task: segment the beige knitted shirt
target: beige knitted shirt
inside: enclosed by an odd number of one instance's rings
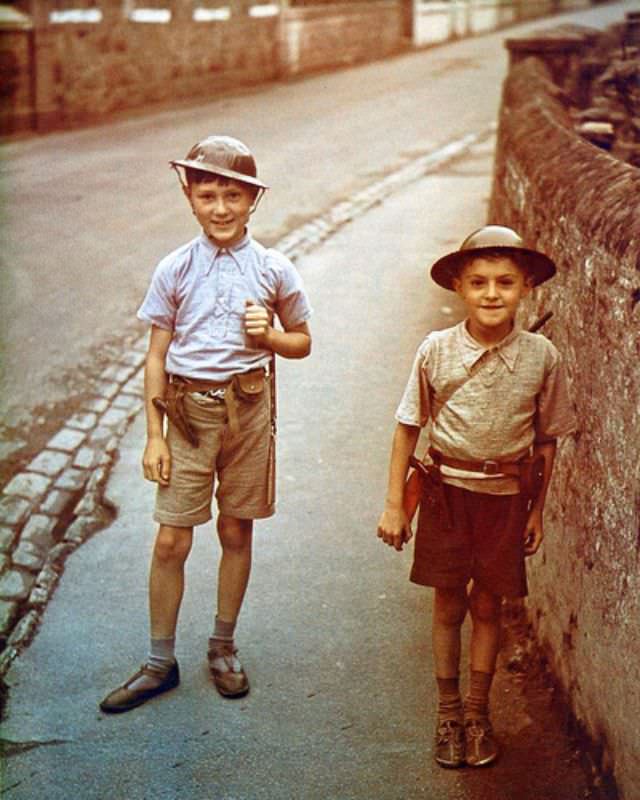
[[[464,460],[491,460],[512,461],[524,456],[535,442],[550,441],[576,430],[575,416],[568,392],[566,372],[557,348],[541,334],[532,334],[516,328],[498,344],[488,348],[478,343],[468,332],[465,321],[453,327],[430,333],[419,346],[408,382],[396,414],[397,421],[407,425],[423,427],[430,423],[429,437],[431,446],[445,455]],[[445,482],[467,489],[495,494],[515,494],[519,490],[517,479],[505,476],[497,477],[442,467]]]

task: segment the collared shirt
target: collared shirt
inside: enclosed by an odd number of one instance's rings
[[[273,249],[267,249],[246,234],[242,240],[230,248],[219,248],[202,234],[163,259],[157,266],[144,301],[137,314],[138,318],[173,333],[166,360],[166,372],[200,380],[228,381],[234,374],[267,365],[271,356],[270,351],[253,347],[244,325],[246,301],[251,300],[268,309],[271,319],[276,315],[286,330],[305,322],[311,316],[311,308],[299,274],[291,262],[284,255]]]
[[[395,417],[403,424],[422,427],[430,423],[430,443],[435,449],[452,458],[475,461],[493,460],[512,461],[524,456],[533,444],[556,439],[575,430],[575,417],[568,391],[566,374],[559,351],[546,337],[516,329],[495,346],[485,347],[472,338],[464,321],[451,328],[430,333],[418,348],[410,377]],[[517,479],[488,476],[442,467],[443,478],[449,483],[472,490],[498,494],[512,494],[518,491]]]

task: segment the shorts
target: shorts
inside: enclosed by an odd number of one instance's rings
[[[523,597],[527,595],[527,584],[524,549],[525,545],[524,536],[528,517],[527,500],[523,495],[495,495],[470,491],[444,483],[443,487],[448,509],[443,509],[441,503],[429,502],[429,497],[423,497],[420,506],[414,550],[414,561],[409,580],[415,583],[438,588],[463,588],[471,580],[487,591],[503,597]]]
[[[269,402],[269,393],[265,390],[256,401],[237,399],[239,431],[233,435],[229,429],[226,405],[216,399],[195,394],[185,393],[185,411],[198,436],[199,446],[194,448],[169,420],[166,437],[171,455],[170,481],[168,487],[158,486],[154,520],[161,524],[179,527],[191,527],[205,523],[212,518],[212,503],[214,487],[219,513],[241,519],[266,518],[274,514],[274,504],[269,502],[269,451],[272,435]]]

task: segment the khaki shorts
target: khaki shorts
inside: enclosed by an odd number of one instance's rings
[[[168,420],[167,439],[172,461],[169,487],[158,486],[154,519],[161,524],[179,527],[191,527],[205,523],[212,518],[212,502],[214,487],[219,513],[241,519],[266,518],[274,514],[274,504],[269,505],[268,478],[269,449],[271,438],[271,427],[268,391],[264,391],[256,401],[237,400],[239,432],[233,435],[229,430],[226,407],[223,402],[195,394],[185,394],[185,410],[198,435],[199,447],[193,447]]]

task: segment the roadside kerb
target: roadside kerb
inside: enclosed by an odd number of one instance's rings
[[[65,559],[84,541],[111,521],[116,511],[104,496],[104,488],[117,454],[119,444],[131,422],[143,407],[143,370],[147,341],[146,333],[104,371],[97,395],[90,399],[72,416],[22,472],[15,475],[0,494],[0,642],[6,642],[0,656],[0,679],[6,674],[12,662],[31,641],[64,568]],[[494,134],[496,126],[492,124],[477,134],[471,134],[416,159],[369,185],[314,219],[284,236],[275,247],[294,261],[315,248],[344,225],[362,215],[396,191],[460,158]]]

